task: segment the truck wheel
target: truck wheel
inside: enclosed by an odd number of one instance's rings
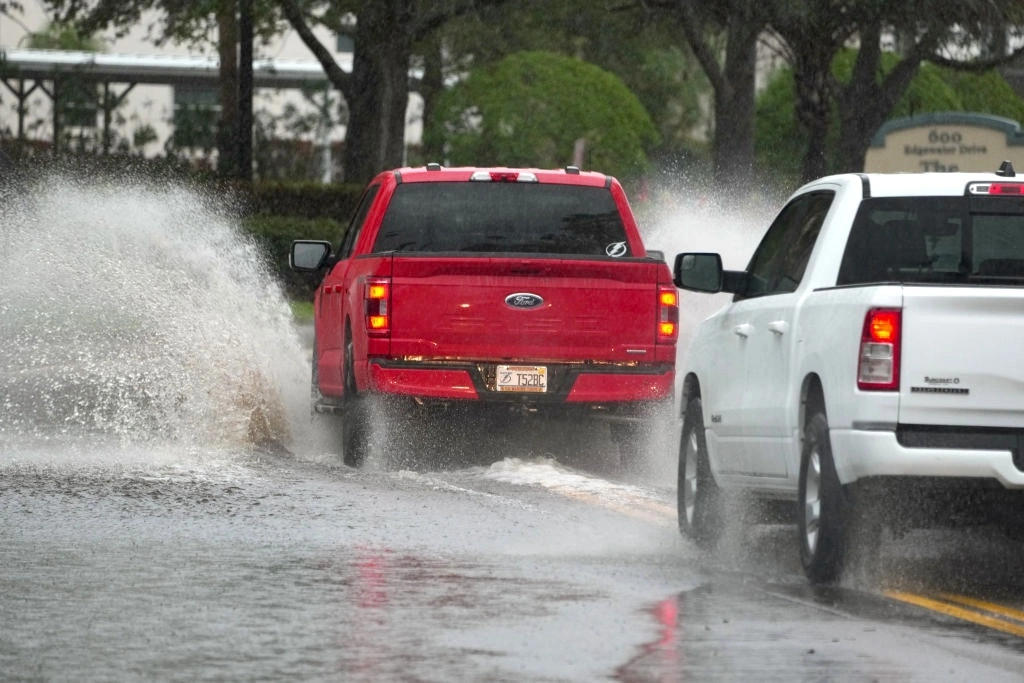
[[[322,402],[323,398],[319,388],[318,355],[317,343],[314,338],[312,353],[311,388],[310,392],[311,396],[311,414],[315,415],[317,406]]]
[[[343,462],[348,466],[358,468],[364,463],[370,449],[369,424],[365,398],[354,398],[346,401],[346,407],[342,419],[342,446]]]
[[[366,397],[358,396],[353,367],[353,346],[350,328],[346,328],[344,355],[344,408],[342,418],[342,448],[343,462],[350,467],[360,467],[364,462],[370,449],[370,418]]]
[[[801,561],[805,574],[813,584],[832,583],[841,575],[848,547],[852,514],[836,472],[831,451],[828,423],[824,413],[818,412],[806,424],[799,482],[799,502],[798,527]]]
[[[618,452],[620,468],[629,468],[640,462],[643,457],[644,435],[644,427],[637,425],[612,423],[610,427],[612,440],[615,444]]]
[[[687,404],[680,444],[677,493],[678,522],[681,533],[693,539],[701,548],[714,547],[721,538],[724,522],[722,493],[712,475],[708,457],[703,419],[701,398],[691,398]]]

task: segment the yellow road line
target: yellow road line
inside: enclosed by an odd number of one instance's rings
[[[962,595],[943,593],[939,596],[944,600],[980,609],[1019,621],[1024,622],[1024,611]]]
[[[1024,638],[1024,625],[1012,623],[984,614],[960,607],[956,605],[913,594],[896,591],[884,591],[884,595],[892,599],[919,606],[930,610]]]

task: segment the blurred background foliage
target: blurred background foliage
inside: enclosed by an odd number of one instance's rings
[[[1024,102],[995,68],[979,73],[969,73],[925,63],[892,109],[892,118],[909,117],[932,112],[978,112],[1007,118],[1019,122],[1024,122]],[[804,142],[794,110],[795,96],[792,70],[785,66],[776,73],[757,98],[756,134],[757,166],[763,176],[774,178],[779,187],[795,188],[801,179],[801,158]],[[834,103],[831,108],[832,124],[827,140],[830,168],[841,168],[838,156],[839,128],[839,113]],[[833,62],[833,74],[839,83],[848,82],[857,52],[849,49],[841,52]],[[883,70],[890,70],[897,61],[896,55],[883,55]]]
[[[652,170],[647,154],[660,143],[659,134],[641,101],[616,75],[580,59],[542,51],[516,53],[475,71],[441,95],[434,116],[424,133],[425,145],[440,142],[450,165],[492,165],[555,168],[573,162],[627,179],[639,178]],[[566,150],[572,150],[574,155],[566,158]]]
[[[371,174],[389,167],[435,161],[448,164],[559,167],[572,163],[619,176],[640,211],[653,185],[712,186],[714,177],[774,198],[821,172],[861,171],[864,148],[885,120],[937,111],[978,112],[1023,122],[1024,0],[916,0],[913,4],[857,0],[799,4],[788,0],[615,0],[429,0],[256,0],[252,5],[257,54],[285,34],[299,35],[323,66],[329,89],[303,94],[311,107],[273,112],[257,107],[253,124],[253,181],[235,179],[238,168],[224,153],[233,134],[238,140],[237,111],[222,110],[220,121],[187,116],[156,159],[140,151],[155,138],[152,125],[102,99],[100,89],[69,87],[63,116],[74,122],[111,110],[114,131],[101,138],[97,128],[70,125],[59,140],[46,140],[53,128],[40,119],[29,121],[27,138],[0,129],[0,149],[36,166],[57,152],[99,159],[95,165],[188,177],[235,198],[240,220],[272,254],[294,296],[308,296],[309,286],[286,269],[287,245],[298,236],[339,241],[358,195]],[[52,23],[28,38],[30,47],[99,51],[147,18],[154,53],[168,40],[224,56],[238,54],[238,0],[40,0]],[[352,71],[343,71],[312,32],[313,27],[354,40]],[[340,168],[323,168],[324,150],[312,142],[320,125],[346,125],[345,141],[329,149]],[[422,141],[404,146],[405,106],[412,91],[421,96]],[[237,84],[238,69],[222,58],[219,82],[226,93]],[[18,3],[0,1],[0,18],[18,20]],[[0,88],[0,106],[12,109],[11,93]],[[8,73],[0,49],[0,76]]]

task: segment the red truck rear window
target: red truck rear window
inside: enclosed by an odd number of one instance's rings
[[[626,232],[615,202],[608,188],[553,184],[469,182],[406,183],[397,187],[388,207],[374,246],[374,252],[424,252],[545,253],[567,255],[630,256]]]

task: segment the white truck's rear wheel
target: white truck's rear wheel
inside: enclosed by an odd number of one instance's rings
[[[832,583],[841,575],[849,544],[851,515],[850,507],[837,476],[832,456],[827,419],[824,413],[818,411],[806,424],[799,484],[799,505],[798,525],[801,560],[805,573],[812,583]]]

